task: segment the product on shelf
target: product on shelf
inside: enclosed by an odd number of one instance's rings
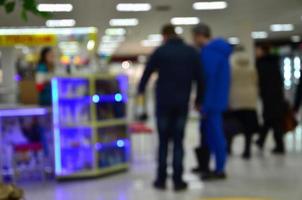
[[[56,172],[57,178],[71,178],[84,177],[88,174],[92,173],[98,175],[119,169],[126,169],[129,158],[129,149],[130,145],[126,120],[127,86],[127,77],[120,78],[124,76],[100,78],[97,76],[89,77],[57,77],[52,80],[52,86],[54,99],[53,104],[55,141]]]

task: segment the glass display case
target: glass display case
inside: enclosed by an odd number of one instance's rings
[[[129,140],[127,123],[126,118],[128,79],[125,75],[112,76],[108,76],[58,77],[52,79],[53,113],[55,153],[55,171],[58,179],[82,178],[95,177],[109,173],[125,170],[128,168],[130,142]]]

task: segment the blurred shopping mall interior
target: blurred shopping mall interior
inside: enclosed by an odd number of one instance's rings
[[[244,134],[234,136],[232,153],[228,158],[226,170],[228,179],[217,181],[203,181],[199,174],[194,174],[191,169],[197,165],[195,149],[200,144],[200,115],[191,102],[186,126],[184,171],[184,179],[188,184],[188,190],[176,193],[169,181],[167,191],[158,191],[152,186],[157,166],[158,133],[156,125],[154,92],[157,76],[152,76],[143,98],[138,98],[137,89],[148,59],[155,49],[165,44],[165,39],[161,34],[161,27],[166,24],[174,25],[176,34],[190,46],[194,46],[192,28],[203,22],[211,27],[214,38],[223,38],[234,50],[244,48],[247,61],[255,73],[258,63],[256,56],[256,46],[265,46],[278,60],[275,69],[282,74],[282,90],[289,109],[293,108],[300,90],[298,89],[301,77],[302,67],[302,0],[59,0],[0,0],[0,200],[20,199],[35,200],[191,200],[302,200],[302,128],[300,124],[302,117],[299,107],[290,112],[297,123],[284,134],[285,154],[275,155],[270,152],[274,145],[274,138],[270,135],[263,150],[256,145],[257,132],[251,140],[251,157],[243,159],[241,155],[245,141]],[[263,123],[261,95],[258,91],[257,103],[256,107],[259,124]],[[263,78],[272,85],[271,91],[277,90],[274,77],[269,74]],[[247,92],[249,87],[243,84],[239,86],[245,99],[251,98]],[[171,95],[171,103],[178,95]],[[173,169],[169,165],[168,169],[169,175]]]

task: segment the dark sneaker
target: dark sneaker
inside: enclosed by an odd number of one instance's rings
[[[255,142],[255,143],[259,150],[262,151],[264,150],[264,145],[262,141],[258,140]]]
[[[192,168],[191,172],[194,174],[198,174],[202,173],[202,170],[198,167],[194,168]]]
[[[245,151],[242,155],[242,158],[245,160],[250,160],[251,158],[251,154],[246,152]]]
[[[177,192],[184,191],[188,189],[188,184],[186,182],[182,181],[175,183],[174,186],[174,190]]]
[[[166,190],[166,185],[165,181],[156,181],[153,183],[153,187],[158,190]]]
[[[203,174],[201,177],[201,179],[204,181],[210,181],[223,180],[227,179],[227,177],[226,173],[222,172],[220,173],[214,172],[210,172],[206,174]]]
[[[272,150],[272,154],[277,155],[285,155],[285,150],[283,149],[276,148]]]

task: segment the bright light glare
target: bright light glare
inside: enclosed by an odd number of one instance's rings
[[[294,29],[294,25],[292,24],[274,24],[270,26],[271,30],[271,31],[276,32],[280,32],[293,31]]]
[[[238,45],[240,43],[240,39],[237,37],[230,37],[229,39],[228,37],[228,42],[233,45]]]
[[[46,26],[49,27],[70,27],[75,26],[76,22],[74,19],[63,19],[61,20],[47,20],[46,22]]]
[[[171,19],[171,23],[174,25],[195,25],[199,23],[200,22],[199,18],[195,17],[175,17]]]
[[[111,19],[109,23],[111,27],[112,26],[137,26],[139,23],[138,19],[134,18],[129,18],[127,19]]]
[[[71,12],[73,9],[73,5],[71,4],[39,4],[37,7],[38,11],[43,12]]]
[[[228,5],[227,2],[223,1],[215,1],[211,2],[196,2],[193,4],[193,8],[196,10],[218,10],[227,8]]]
[[[178,26],[176,28],[175,26],[175,31],[178,35],[183,34],[184,31],[182,27]]]
[[[111,36],[122,36],[126,34],[126,30],[123,28],[108,28],[107,30],[106,28],[105,34]]]
[[[122,68],[126,70],[130,68],[130,64],[131,65],[129,61],[126,61],[122,62]]]
[[[292,42],[299,43],[297,42],[301,42],[301,37],[299,35],[295,35],[291,37]]]
[[[120,93],[116,93],[118,94],[115,94],[115,101],[117,102],[121,102],[123,98],[121,94]]]
[[[87,44],[87,49],[90,51],[94,49],[95,45],[95,41],[93,40],[89,40]]]
[[[31,35],[48,34],[67,35],[76,34],[74,35],[81,34],[86,34],[93,33],[97,33],[97,28],[93,27],[84,27],[64,28],[46,28],[43,27],[39,28],[4,28],[0,29],[0,35]]]
[[[152,7],[151,4],[147,3],[121,3],[116,6],[116,9],[121,12],[138,12],[147,11],[151,10]]]
[[[254,31],[256,32],[252,32],[251,35],[253,39],[266,39],[268,37],[268,33],[264,31]]]

